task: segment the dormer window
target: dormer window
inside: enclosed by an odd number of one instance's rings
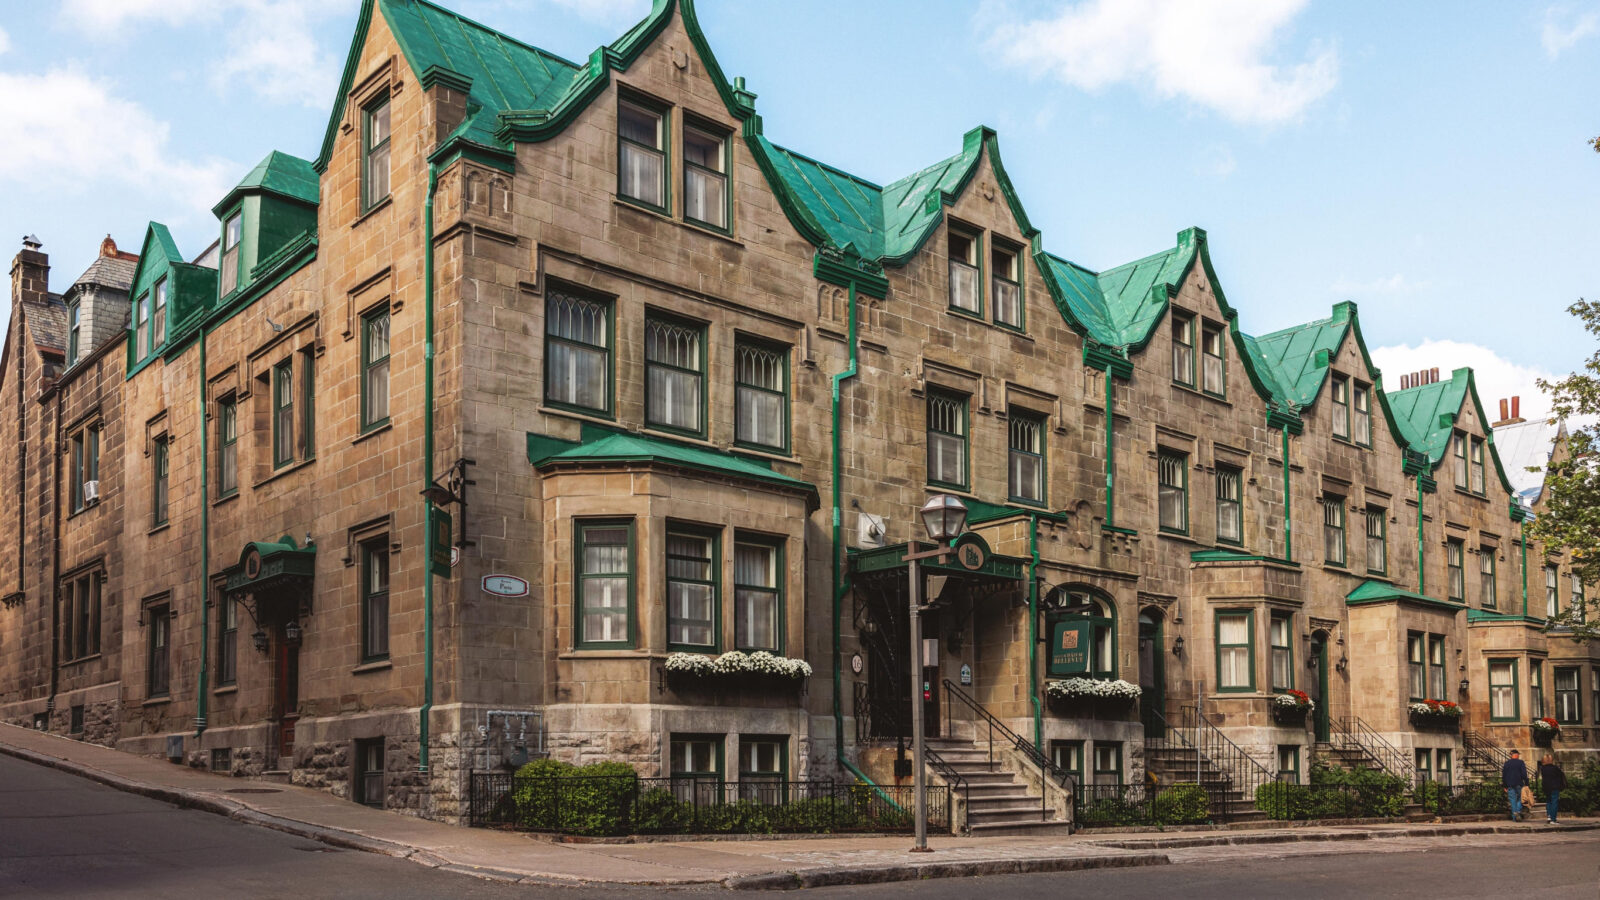
[[[240,280],[240,243],[242,235],[242,214],[236,213],[227,218],[224,223],[219,276],[220,280],[220,297],[227,297],[238,287]]]
[[[1194,319],[1190,316],[1174,313],[1171,318],[1172,340],[1172,378],[1175,383],[1187,387],[1195,386],[1194,361]]]
[[[1485,456],[1484,439],[1476,437],[1470,437],[1470,460],[1471,492],[1481,495],[1485,493]]]
[[[168,299],[168,280],[163,278],[156,283],[151,292],[153,311],[151,334],[149,341],[151,349],[158,347],[163,343],[166,332],[166,323]]]
[[[368,106],[364,112],[363,166],[362,179],[362,211],[366,212],[388,197],[390,192],[390,99],[386,96]]]
[[[76,300],[68,306],[69,324],[69,331],[67,344],[66,365],[70,366],[75,364],[80,354],[81,314],[81,305]]]
[[[1372,443],[1371,398],[1371,386],[1357,384],[1354,389],[1353,399],[1355,442],[1362,446],[1370,447]]]
[[[995,242],[991,255],[992,274],[991,285],[995,320],[997,324],[1022,330],[1024,324],[1018,254],[1015,249]]]
[[[135,303],[134,319],[135,337],[135,355],[137,360],[142,360],[149,354],[149,329],[150,295],[146,293],[139,296]]]
[[[978,236],[952,226],[948,231],[949,301],[951,308],[981,316],[982,312],[979,285],[978,257],[979,241]]]
[[[667,212],[666,171],[666,121],[662,112],[624,99],[618,105],[618,192],[620,196],[663,212]]]
[[[1350,413],[1349,380],[1343,376],[1334,376],[1331,383],[1332,423],[1332,433],[1334,437],[1348,440],[1351,434],[1350,425]]]
[[[1207,393],[1219,397],[1225,396],[1226,383],[1223,327],[1206,322],[1202,328],[1202,389]]]
[[[724,231],[729,228],[727,172],[727,137],[688,123],[684,130],[684,217],[691,221]]]

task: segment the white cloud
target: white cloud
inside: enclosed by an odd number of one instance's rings
[[[1162,98],[1182,98],[1242,123],[1275,123],[1295,119],[1338,84],[1338,54],[1331,46],[1313,46],[1303,61],[1286,64],[1272,63],[1283,33],[1306,4],[1306,0],[1087,0],[1064,6],[1056,16],[1027,21],[1006,21],[993,31],[988,42],[1010,65],[1049,73],[1069,85],[1092,92],[1123,83],[1144,87]]]
[[[1546,9],[1541,32],[1541,42],[1548,57],[1553,60],[1585,38],[1600,32],[1600,13],[1593,12],[1577,14],[1561,7],[1553,6]]]
[[[1390,297],[1415,294],[1429,287],[1429,283],[1415,281],[1400,272],[1387,276],[1383,276],[1364,281],[1357,281],[1344,277],[1333,283],[1330,288],[1331,293],[1342,296],[1386,296]]]
[[[2,28],[0,28],[0,54],[6,53],[10,48],[10,38],[6,31]]]
[[[117,183],[178,201],[176,215],[204,213],[231,185],[238,166],[216,159],[200,161],[181,157],[168,145],[169,125],[157,119],[137,103],[115,95],[110,86],[72,69],[57,69],[41,75],[0,73],[0,120],[8,124],[6,152],[0,155],[0,181],[73,193],[91,192],[98,185]]]
[[[1537,367],[1520,365],[1503,358],[1492,349],[1478,345],[1447,340],[1425,340],[1416,346],[1406,345],[1380,347],[1371,351],[1374,363],[1384,374],[1384,385],[1387,390],[1399,390],[1401,375],[1438,367],[1441,380],[1448,378],[1455,368],[1472,367],[1479,396],[1491,421],[1498,419],[1498,400],[1520,395],[1522,417],[1531,419],[1549,413],[1549,400],[1536,385],[1537,378],[1554,379],[1559,374]]]

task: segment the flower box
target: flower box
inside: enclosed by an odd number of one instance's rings
[[[1534,742],[1538,745],[1548,747],[1561,732],[1560,725],[1552,718],[1546,717],[1532,721],[1530,725]]]
[[[1292,689],[1274,696],[1271,707],[1273,719],[1280,724],[1303,725],[1307,716],[1315,707],[1315,703],[1305,692]]]
[[[1056,707],[1081,711],[1104,712],[1113,717],[1119,717],[1142,696],[1142,690],[1139,686],[1123,680],[1112,680],[1075,677],[1047,682],[1045,689],[1046,698]]]
[[[1460,705],[1450,701],[1429,699],[1408,704],[1408,712],[1411,723],[1416,727],[1452,730],[1458,727],[1462,712]]]
[[[668,681],[680,684],[714,684],[718,685],[794,687],[802,684],[812,673],[812,667],[803,660],[778,656],[765,651],[747,653],[735,650],[717,656],[680,652],[671,654],[662,666]]]

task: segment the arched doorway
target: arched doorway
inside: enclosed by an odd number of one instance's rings
[[[1314,669],[1314,676],[1310,681],[1308,692],[1315,704],[1313,715],[1315,734],[1315,740],[1320,743],[1329,741],[1331,732],[1331,715],[1329,698],[1328,647],[1329,634],[1320,630],[1312,634],[1309,655],[1309,663]]]
[[[1140,613],[1138,634],[1140,701],[1141,717],[1147,739],[1159,739],[1165,736],[1164,717],[1165,689],[1163,622],[1161,613],[1153,609],[1146,609]]]

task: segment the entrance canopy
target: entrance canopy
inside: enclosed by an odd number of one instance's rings
[[[314,577],[315,547],[298,548],[292,537],[285,535],[274,542],[255,541],[246,544],[237,564],[218,573],[224,578],[224,590],[229,599],[240,600],[246,595],[276,594],[287,589],[305,588],[310,586]]]

